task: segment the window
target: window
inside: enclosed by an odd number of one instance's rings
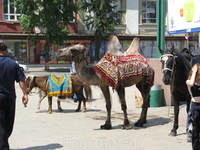
[[[122,9],[121,4],[121,0],[118,0],[116,3],[117,7],[115,8],[115,12],[123,10]],[[120,13],[117,18],[117,22],[121,24],[122,18],[122,14]]]
[[[11,4],[15,1],[13,0],[3,0],[3,20],[13,21],[17,21],[18,19],[21,15],[22,14],[18,14],[17,11],[16,7],[15,7]]]
[[[154,1],[143,1],[142,4],[142,23],[156,23],[156,2]]]

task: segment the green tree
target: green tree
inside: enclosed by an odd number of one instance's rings
[[[45,70],[49,70],[49,48],[51,44],[56,44],[61,45],[64,41],[68,39],[68,34],[69,32],[66,26],[70,24],[70,21],[74,19],[74,14],[75,14],[77,10],[77,5],[72,1],[74,0],[15,0],[14,4],[17,8],[17,12],[22,14],[22,15],[19,19],[20,24],[24,32],[29,33],[32,42],[34,46],[38,41],[42,39],[46,41],[45,48],[44,46],[45,54]],[[42,29],[41,32],[37,33],[34,32],[35,27]]]
[[[81,8],[86,12],[87,12],[87,14],[84,21],[85,21],[86,28],[91,30],[95,30],[94,34],[95,44],[95,60],[99,61],[99,51],[101,44],[101,43],[105,36],[110,34],[111,33],[113,34],[115,29],[113,28],[119,23],[117,20],[119,15],[120,17],[122,12],[123,14],[123,11],[116,11],[116,6],[117,8],[116,2],[119,0],[91,0],[89,1],[84,1],[82,2],[83,4]]]

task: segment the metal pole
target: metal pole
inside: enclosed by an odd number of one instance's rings
[[[160,48],[164,50],[165,48],[165,1],[163,0],[157,0],[157,4],[156,8],[157,14],[156,13],[157,17],[156,15],[157,25],[157,45],[156,58],[159,58],[161,55],[158,49],[158,46],[160,46]]]
[[[160,0],[157,0],[156,7],[156,19],[157,31],[156,46],[156,58],[158,58],[160,53],[159,54],[158,46],[160,46],[160,33],[159,35],[160,31],[160,22],[159,24],[160,20],[160,16],[159,18],[160,14],[160,6],[159,8],[160,4]]]

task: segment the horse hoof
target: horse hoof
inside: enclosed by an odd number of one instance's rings
[[[48,114],[52,114],[52,112],[51,111],[47,111]]]
[[[122,124],[121,129],[125,129],[128,130],[132,129],[132,127],[129,123],[128,125],[123,125]]]
[[[134,126],[139,127],[143,127],[143,123],[137,122],[134,124]]]
[[[82,112],[86,112],[86,107],[82,107]]]
[[[172,131],[167,135],[170,136],[176,136],[177,134],[177,132],[172,132]]]
[[[113,127],[109,124],[104,124],[103,126],[102,124],[100,128],[103,129],[107,129],[107,130],[112,128]]]

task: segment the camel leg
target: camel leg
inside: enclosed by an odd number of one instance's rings
[[[47,113],[51,114],[52,112],[52,97],[48,97],[48,101],[49,107]]]
[[[179,108],[180,98],[180,94],[182,94],[178,91],[173,91],[172,93],[172,97],[174,101],[174,124],[172,129],[170,133],[169,132],[169,136],[176,136],[177,134],[177,130],[179,126],[178,123]]]
[[[60,112],[64,110],[62,108],[61,105],[61,101],[60,103],[61,99],[59,97],[57,100],[58,109]]]
[[[116,89],[121,103],[121,107],[123,112],[124,112],[124,123],[121,127],[121,129],[132,129],[132,127],[129,122],[127,114],[127,107],[125,99],[125,89],[121,84],[120,87],[119,85],[117,89]]]
[[[104,125],[100,125],[102,126],[99,128],[104,129],[111,129],[112,128],[111,121],[111,103],[110,96],[109,87],[106,85],[100,85],[100,87],[103,93],[104,97],[106,101],[107,116],[107,118]]]
[[[135,126],[139,127],[143,127],[143,124],[146,123],[147,112],[148,110],[150,99],[150,91],[151,87],[146,85],[145,87],[143,84],[143,83],[147,81],[142,81],[137,84],[136,85],[139,90],[140,91],[143,98],[142,112],[141,113],[140,118],[135,124]]]

